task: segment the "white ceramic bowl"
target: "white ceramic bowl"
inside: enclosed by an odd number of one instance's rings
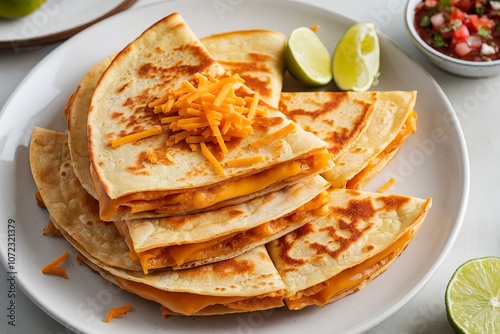
[[[500,60],[480,62],[467,61],[461,60],[445,55],[434,49],[421,39],[414,26],[414,7],[423,0],[408,0],[405,15],[406,29],[412,41],[421,52],[428,57],[433,64],[446,71],[460,76],[469,77],[486,77],[500,74]]]

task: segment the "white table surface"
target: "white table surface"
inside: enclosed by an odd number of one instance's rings
[[[448,74],[436,68],[420,55],[407,37],[403,20],[406,0],[313,0],[309,2],[352,18],[358,21],[372,21],[379,30],[387,35],[404,49],[416,61],[422,64],[429,73],[434,77],[450,100],[460,120],[466,139],[469,152],[471,173],[470,200],[461,232],[454,246],[442,265],[429,282],[406,306],[366,333],[373,334],[384,333],[437,333],[441,334],[453,333],[447,322],[443,296],[446,285],[455,269],[462,263],[472,258],[493,255],[500,256],[500,227],[498,193],[500,182],[498,170],[500,163],[500,99],[500,77],[493,77],[485,79],[465,79]],[[32,67],[59,44],[55,44],[28,51],[14,52],[0,52],[0,107],[4,105],[9,96]],[[8,333],[38,333],[49,334],[72,333],[47,315],[18,289],[16,326],[14,330],[10,329]],[[3,267],[0,270],[0,308],[4,309],[7,297],[7,275]],[[162,0],[139,0],[131,9],[150,4]],[[7,331],[7,319],[3,316],[0,320],[0,334]]]

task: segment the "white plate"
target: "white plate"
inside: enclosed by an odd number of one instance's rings
[[[69,247],[65,240],[41,236],[41,228],[49,221],[46,211],[37,207],[34,197],[36,188],[31,175],[28,157],[30,136],[34,125],[61,131],[66,130],[62,114],[66,102],[84,74],[96,62],[121,48],[157,20],[175,11],[179,11],[198,36],[238,29],[262,28],[275,29],[287,34],[296,27],[319,25],[318,33],[331,50],[347,27],[355,22],[334,13],[302,3],[265,0],[216,2],[200,0],[170,1],[133,11],[123,12],[97,24],[76,35],[55,50],[36,66],[15,91],[0,115],[0,183],[2,187],[0,206],[2,229],[0,236],[5,239],[8,221],[15,221],[15,264],[11,271],[17,271],[17,280],[28,296],[50,315],[76,332],[89,333],[162,333],[165,329],[170,333],[221,333],[282,332],[287,334],[308,332],[353,333],[367,330],[397,311],[420,291],[429,280],[452,246],[460,229],[468,198],[469,182],[469,166],[465,142],[453,109],[441,89],[426,71],[410,59],[395,45],[384,36],[380,36],[382,55],[380,84],[375,88],[381,90],[418,90],[416,109],[419,113],[418,132],[410,138],[394,160],[369,186],[368,190],[375,190],[392,176],[397,180],[390,192],[423,197],[433,196],[433,206],[420,232],[400,258],[382,275],[361,291],[322,308],[312,307],[294,313],[284,309],[246,314],[198,318],[161,318],[158,304],[140,299],[112,286],[83,265],[79,265],[71,258],[65,262],[69,276],[68,280],[41,274],[41,268]],[[106,325],[103,321],[109,307],[131,302],[136,310]],[[5,266],[8,261],[7,240],[1,240],[1,259]]]
[[[136,0],[51,0],[47,0],[44,4],[34,12],[27,16],[13,20],[0,19],[0,49],[12,49],[16,50],[35,47],[41,45],[51,43],[65,39],[73,35],[98,21],[130,7]]]

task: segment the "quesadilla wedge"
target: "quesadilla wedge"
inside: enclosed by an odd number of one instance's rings
[[[98,203],[83,187],[75,175],[69,154],[67,134],[42,128],[36,127],[33,132],[30,145],[30,162],[32,173],[40,195],[53,223],[57,226],[60,231],[68,235],[100,261],[112,266],[134,271],[141,271],[142,269],[139,263],[131,259],[127,245],[116,229],[113,223],[105,222],[100,219],[98,213]]]
[[[241,203],[202,213],[153,219],[139,219],[115,222],[117,227],[125,237],[131,251],[139,260],[145,273],[152,269],[171,267],[175,269],[197,266],[203,264],[215,262],[234,257],[260,245],[264,244],[285,234],[301,226],[305,221],[297,218],[301,216],[307,216],[311,211],[323,206],[326,197],[324,192],[330,184],[319,175],[310,179],[294,184],[272,193]]]
[[[249,88],[260,93],[261,98],[273,107],[277,107],[280,96],[283,81],[284,63],[282,54],[286,44],[286,37],[279,32],[267,30],[246,30],[212,35],[201,39],[202,43],[223,67],[227,71],[240,74]],[[95,64],[84,76],[68,102],[65,114],[67,124],[68,140],[72,162],[75,173],[82,185],[94,198],[98,198],[95,191],[89,168],[90,162],[88,149],[87,128],[88,113],[95,88],[100,78],[115,56],[114,54]]]
[[[83,261],[92,269],[109,281],[119,286],[123,289],[145,299],[159,303],[161,312],[164,317],[172,315],[191,316],[204,316],[248,312],[265,310],[284,306],[283,297],[285,286],[274,266],[264,246],[260,246],[244,254],[232,259],[180,271],[164,271],[152,273],[146,275],[136,272],[131,272],[107,266],[93,258],[86,251],[81,252]]]
[[[284,51],[286,47],[286,36],[280,32],[269,30],[248,30],[244,31],[235,31],[224,33],[211,35],[200,39],[211,55],[230,73],[237,73],[245,80],[245,84],[254,91],[258,91],[262,100],[274,107],[278,107],[278,105],[283,84],[283,77],[285,69],[284,56]]]
[[[366,284],[385,270],[403,251],[419,230],[431,206],[432,200],[399,195],[362,192],[347,189],[329,188],[329,203],[322,208],[321,214],[313,215],[304,226],[266,245],[270,255],[288,289],[285,301],[289,309],[298,310],[310,305],[322,306],[363,288]]]
[[[53,221],[90,253],[100,261],[111,266],[132,270],[148,272],[153,269],[194,267],[235,257],[281,236],[301,226],[302,220],[286,218],[292,214],[304,214],[324,204],[325,197],[323,193],[330,184],[319,175],[250,201],[208,212],[157,219],[140,219],[110,223],[101,220],[98,211],[98,202],[84,189],[73,171],[67,143],[67,136],[63,133],[35,127],[30,148],[30,160],[33,175],[43,201],[49,212]],[[107,247],[124,256],[109,257],[109,252],[98,253],[95,247],[96,243]]]
[[[232,102],[225,102],[224,113],[230,114],[220,129],[215,129],[217,116],[203,106],[205,87],[221,87],[228,79],[223,68],[208,52],[188,27],[179,14],[172,14],[151,27],[116,56],[99,81],[93,96],[88,119],[88,136],[92,178],[99,200],[101,219],[106,220],[117,220],[169,216],[211,210],[225,206],[241,203],[277,190],[328,169],[331,163],[325,142],[304,130],[281,113],[258,98],[259,94],[250,90],[238,76],[230,76],[239,83],[228,88],[238,95],[234,96],[218,91],[217,96],[227,97],[229,101],[244,101],[245,114],[227,112],[241,108]],[[205,114],[195,120],[183,118],[183,124],[195,130],[184,130],[173,135],[171,130],[180,127],[179,118],[184,111]],[[164,114],[171,112],[170,97],[178,92],[189,94],[189,98],[175,97],[182,108],[172,117]],[[240,136],[237,130],[225,132],[231,127],[248,130],[248,136]],[[216,108],[221,100],[206,96]],[[193,83],[204,89],[193,90]],[[129,139],[147,137],[128,143]],[[238,122],[231,121],[236,114]],[[164,130],[165,123],[170,125]]]
[[[55,222],[56,228],[60,229],[63,236],[78,252],[80,259],[94,271],[110,282],[133,294],[160,304],[160,311],[164,317],[171,315],[194,316],[205,316],[257,311],[280,307],[284,306],[283,299],[285,286],[271,260],[265,246],[260,246],[235,258],[181,271],[159,271],[146,275],[140,272],[114,267],[102,262],[96,258]],[[110,257],[123,257],[122,253],[115,248],[110,249],[100,244],[95,244],[97,253],[108,252]]]
[[[387,165],[396,154],[409,135],[416,131],[417,113],[413,110],[417,95],[415,91],[387,91],[369,92],[282,92],[279,109],[305,129],[315,134],[320,138],[328,142],[330,151],[333,155],[334,167],[322,174],[334,187],[361,190],[368,181],[380,172],[383,167]]]

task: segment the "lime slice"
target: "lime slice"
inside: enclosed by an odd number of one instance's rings
[[[319,86],[328,84],[332,80],[331,59],[331,55],[326,47],[314,31],[306,27],[300,27],[295,29],[290,33],[285,53],[285,62],[288,70],[291,75],[300,82],[310,86]]]
[[[46,0],[0,0],[0,17],[4,18],[13,19],[22,17],[32,13],[42,5]]]
[[[449,321],[455,332],[472,334],[475,333],[500,333],[500,257],[484,257],[471,260],[464,263],[456,270],[447,286],[445,295],[446,309]]]
[[[344,33],[335,50],[333,58],[333,78],[338,88],[345,91],[351,90],[356,91],[365,91],[372,87],[377,79],[379,74],[380,60],[380,49],[378,36],[375,27],[372,23],[366,23],[362,22],[353,25]]]

